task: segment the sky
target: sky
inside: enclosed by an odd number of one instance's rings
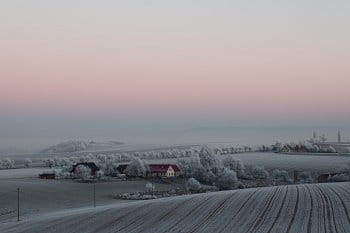
[[[136,129],[161,129],[237,126],[277,126],[281,125],[298,126],[349,126],[350,112],[349,102],[350,98],[350,2],[345,0],[329,1],[282,0],[276,1],[176,0],[111,1],[71,0],[50,1],[44,0],[3,0],[0,4],[0,139],[9,142],[19,136],[51,136],[60,132],[61,137],[81,135],[87,127],[102,134],[107,129],[129,128]]]

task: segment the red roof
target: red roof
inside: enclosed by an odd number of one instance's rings
[[[156,172],[160,172],[164,173],[167,172],[170,166],[174,169],[175,172],[179,172],[180,170],[176,164],[150,164],[149,166],[151,173],[153,172],[158,173]]]

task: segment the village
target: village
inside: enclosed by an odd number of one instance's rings
[[[166,200],[170,198],[186,198],[193,194],[203,194],[214,195],[220,191],[227,190],[246,191],[270,187],[293,187],[297,185],[319,183],[346,182],[350,180],[350,169],[348,156],[321,155],[323,156],[293,154],[273,153],[272,147],[262,146],[251,149],[244,147],[237,148],[226,145],[222,148],[203,146],[196,148],[180,150],[104,154],[100,153],[78,154],[64,154],[60,157],[50,157],[35,164],[24,167],[10,167],[0,171],[0,182],[6,192],[0,190],[0,194],[4,197],[1,201],[0,221],[12,221],[16,216],[17,212],[15,208],[17,197],[20,204],[20,218],[24,219],[34,214],[43,214],[55,211],[68,211],[72,209],[90,207],[96,209],[109,205],[123,205],[129,203],[140,203],[144,200],[155,201],[159,199]]]
[[[285,185],[305,183],[322,183],[348,181],[350,178],[350,170],[349,168],[320,172],[312,172],[298,168],[286,170],[276,168],[274,169],[265,169],[264,167],[245,165],[241,160],[230,157],[226,157],[220,161],[216,153],[211,148],[203,147],[199,153],[199,159],[193,158],[181,159],[176,163],[148,163],[136,157],[131,158],[131,162],[116,164],[116,173],[110,173],[106,175],[102,167],[106,168],[104,164],[92,161],[75,163],[70,169],[64,168],[60,170],[47,171],[40,174],[38,178],[52,180],[70,180],[74,182],[91,183],[122,182],[138,180],[142,180],[145,184],[144,190],[133,191],[125,193],[120,193],[114,196],[116,199],[133,200],[138,200],[153,199],[171,196],[183,195],[191,193],[196,193],[226,190]],[[157,190],[158,184],[166,184],[170,185],[168,189]]]
[[[274,146],[274,150],[281,153],[299,153],[306,154],[304,153],[327,154],[335,154],[348,155],[350,152],[350,142],[342,140],[342,136],[340,131],[338,131],[337,138],[336,142],[327,141],[325,134],[320,135],[316,132],[313,132],[313,137],[303,142],[295,143],[285,143],[287,144],[276,143]]]

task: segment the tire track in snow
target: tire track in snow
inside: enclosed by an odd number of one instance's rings
[[[307,229],[307,233],[312,233],[312,216],[314,205],[314,200],[313,200],[311,191],[308,185],[305,185],[305,187],[307,190],[309,195],[310,201],[310,211],[308,219]]]
[[[119,229],[115,229],[115,232],[124,232],[122,231],[128,228],[134,224],[141,219],[138,218],[143,215],[144,215],[143,213],[144,212],[148,213],[150,211],[145,211],[150,207],[152,207],[151,203],[147,203],[149,204],[143,206],[143,208],[138,208],[139,211],[137,213],[136,211],[137,215],[134,216],[134,220],[130,219],[128,219],[129,223],[127,225],[123,226]],[[134,209],[133,213],[135,213],[135,211]],[[140,211],[140,210],[143,210],[143,212]]]
[[[153,211],[148,211],[142,210],[144,211],[140,213],[139,211],[137,212],[133,211],[134,213],[138,213],[137,217],[135,216],[134,215],[134,220],[132,221],[128,224],[120,229],[119,229],[115,232],[131,232],[133,231],[144,224],[144,221],[140,221],[140,217],[142,220],[142,217],[146,216],[148,216],[146,215]],[[175,205],[175,206],[182,203],[186,201],[185,199],[185,201],[178,203],[170,203],[167,207]],[[149,203],[149,206],[152,207],[151,203]],[[156,203],[156,205],[160,204],[161,203]],[[137,222],[141,222],[137,224],[136,224]],[[129,229],[127,228],[132,227]]]
[[[243,211],[242,214],[244,213],[244,215],[240,215],[236,222],[237,222],[240,227],[237,232],[243,232],[245,233],[248,229],[252,227],[257,220],[259,215],[260,215],[261,211],[263,211],[268,201],[274,196],[276,187],[274,187],[268,192],[267,193],[265,188],[261,188],[259,194],[258,198],[255,199],[251,201],[248,205],[247,211]],[[241,220],[244,219],[243,221]]]
[[[294,207],[292,219],[290,221],[288,225],[286,233],[289,233],[296,217],[296,215],[298,211],[298,207],[299,203],[300,195],[299,187],[297,186],[295,186],[295,187],[297,191],[296,203]]]
[[[334,200],[332,200],[332,199],[327,192],[328,189],[324,191],[322,191],[327,197],[328,201],[330,205],[330,209],[332,218],[334,224],[333,224],[335,232],[338,233],[339,231],[338,227],[337,226],[337,222],[335,217],[336,213],[336,208],[334,204]]]
[[[321,198],[319,195],[319,193],[315,191],[315,187],[313,185],[311,189],[312,191],[313,189],[313,194],[316,196],[317,208],[318,219],[317,224],[318,222],[317,226],[318,232],[322,232],[322,228],[323,226],[323,231],[325,231],[325,225],[322,225],[323,218],[324,218],[323,214],[321,210],[322,206],[323,206]]]
[[[349,203],[349,201],[345,202],[344,198],[342,198],[342,197],[338,191],[339,191],[336,186],[333,187],[329,186],[327,191],[332,198],[335,203],[334,205],[336,209],[334,210],[336,215],[335,217],[338,222],[337,224],[338,228],[341,232],[348,232],[349,227],[343,227],[345,226],[349,226],[350,224],[350,218],[348,209]]]
[[[203,222],[205,223],[200,226],[200,229],[204,229],[200,232],[206,231],[211,233],[215,228],[215,231],[218,231],[218,226],[217,226],[213,229],[212,230],[214,224],[214,226],[216,225],[215,223],[216,221],[220,221],[224,219],[228,219],[230,214],[231,214],[232,208],[236,204],[240,197],[239,192],[236,191],[236,192],[231,193],[231,197],[228,198],[221,209],[215,212],[212,212],[211,216],[209,217],[207,221]],[[217,217],[220,216],[219,218]]]
[[[254,195],[260,191],[260,189],[257,189],[253,191],[243,203],[239,208],[238,210],[231,219],[231,222],[230,220],[229,224],[225,225],[224,229],[221,230],[220,233],[224,232],[228,227],[233,220],[237,217],[239,213],[240,214],[242,209],[246,206]]]
[[[267,202],[264,207],[264,209],[259,215],[252,226],[249,228],[248,232],[256,232],[259,228],[261,224],[265,219],[267,217],[267,213],[270,209],[273,204],[273,203],[278,195],[281,191],[281,188],[279,187],[274,187],[273,191],[274,191],[273,193]]]
[[[349,225],[350,223],[350,217],[349,212],[347,206],[341,196],[333,187],[329,187],[329,189],[333,191],[333,192],[338,198],[341,202],[345,212]]]
[[[229,196],[225,198],[216,205],[213,210],[209,211],[205,217],[200,221],[195,224],[188,233],[191,233],[198,232],[198,229],[202,227],[208,220],[219,212],[224,206],[227,201],[231,198],[232,198],[232,195],[227,195]]]
[[[273,222],[271,226],[268,230],[267,233],[271,233],[272,231],[272,230],[276,224],[279,219],[284,206],[285,206],[287,196],[289,188],[289,185],[288,187],[287,185],[286,190],[284,194],[284,197],[283,198],[279,209],[274,221]]]
[[[334,228],[334,232],[337,233],[338,233],[337,225],[335,217],[335,208],[332,201],[331,200],[328,194],[318,186],[319,187],[317,187],[322,195],[323,195],[326,202],[327,216],[329,224],[329,228],[330,232],[333,232],[332,225]],[[333,225],[332,223],[333,221]]]
[[[349,195],[350,195],[350,192],[343,187],[339,185],[337,185],[339,188]]]
[[[149,205],[150,204],[146,204],[139,206],[140,207],[133,209],[134,208],[130,208],[130,210],[124,214],[114,219],[114,218],[110,220],[105,222],[101,225],[99,225],[97,229],[91,232],[93,233],[97,233],[101,231],[101,229],[104,229],[110,226],[114,223],[115,224],[131,215],[137,211],[143,208],[147,205]],[[127,208],[125,207],[123,208],[121,208],[120,211],[122,211]]]
[[[75,221],[74,216],[73,214],[70,218],[66,217],[59,219],[57,223],[48,225],[42,229],[39,230],[42,232],[46,232],[50,230],[52,230],[51,231],[55,229],[54,233],[55,232],[61,232],[60,228],[64,223],[64,226],[70,228],[68,227],[75,226],[76,224],[76,219]],[[82,217],[81,221],[85,222],[89,222],[96,217],[93,214],[89,213]]]
[[[154,226],[154,224],[161,222],[166,218],[171,216],[175,215],[175,211],[180,208],[186,205],[194,199],[196,197],[192,197],[184,201],[177,203],[175,207],[169,208],[169,210],[159,218],[153,221],[148,223],[145,225],[141,224],[138,226],[136,227],[141,227],[141,230],[137,231],[137,233],[142,233],[143,231],[143,229],[150,229],[148,228]],[[134,228],[133,231],[135,230]]]
[[[36,228],[35,231],[26,231],[28,230],[22,231],[27,233],[30,232],[36,232],[34,233],[41,232],[61,232],[60,226],[61,228],[63,225],[68,228],[71,227],[76,226],[76,219],[74,218],[76,215],[77,214],[73,214],[71,215],[65,216],[62,218],[55,219],[47,225],[44,225],[40,224],[40,230],[39,232]],[[80,221],[87,222],[94,222],[91,220],[93,220],[97,217],[92,213],[94,212],[88,212],[87,214],[82,217]],[[103,213],[107,211],[108,210],[104,210],[99,213]]]
[[[346,232],[349,230],[344,228],[344,226],[349,224],[348,213],[346,212],[347,210],[347,206],[346,208],[345,203],[343,200],[339,199],[339,197],[333,188],[329,187],[328,188],[325,192],[327,195],[333,207],[333,219],[335,226],[336,230],[339,232]]]
[[[328,208],[328,204],[326,199],[322,192],[320,191],[318,187],[315,187],[315,191],[316,189],[319,194],[320,194],[320,198],[322,205],[321,204],[322,208],[324,217],[323,220],[324,228],[325,232],[328,232],[332,233],[331,225],[330,214]],[[328,228],[328,231],[327,230]]]
[[[211,197],[207,197],[193,208],[185,215],[178,220],[172,225],[165,230],[164,233],[167,232],[169,232],[170,229],[172,229],[179,224],[184,220],[188,218],[191,215],[205,203],[212,199],[214,199],[214,196],[209,196]]]
[[[13,222],[0,225],[0,232],[5,233],[21,232],[30,233],[44,232],[49,233],[72,232],[97,233],[124,232],[143,232],[147,233],[172,232],[214,233],[218,232],[249,233],[253,232],[266,233],[284,232],[311,233],[315,232],[336,233],[350,233],[350,208],[349,183],[341,184],[311,184],[240,190],[171,198],[161,200],[143,201],[129,205],[118,205],[114,207],[78,210],[71,212],[58,213],[17,223]]]

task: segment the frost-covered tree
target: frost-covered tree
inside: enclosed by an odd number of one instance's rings
[[[339,169],[337,169],[337,174],[331,177],[330,181],[335,182],[339,182],[350,181],[350,164],[348,164],[344,165]]]
[[[330,146],[329,145],[328,152],[331,153],[337,153],[336,149],[334,147]]]
[[[72,173],[61,170],[62,171],[58,172],[58,177],[62,179],[69,179],[73,177],[72,174]]]
[[[32,162],[33,161],[29,158],[26,158],[24,161],[24,165],[27,169],[28,168],[31,166]]]
[[[238,182],[237,176],[235,172],[226,168],[224,168],[219,174],[216,179],[216,186],[222,189],[226,189],[228,190],[237,188]]]
[[[292,179],[290,177],[288,172],[284,170],[274,169],[271,174],[273,179],[277,181],[285,182],[289,183],[292,183]]]
[[[203,146],[200,151],[199,153],[199,157],[200,163],[204,169],[208,172],[210,172],[216,175],[218,174],[222,167],[220,161],[213,151],[208,147],[207,146]]]
[[[110,161],[105,164],[99,164],[100,169],[103,170],[105,175],[108,176],[117,176],[119,173],[118,169],[117,169],[119,165],[120,164],[115,161]]]
[[[147,182],[145,186],[146,192],[151,193],[153,193],[155,190],[155,185],[153,183],[149,182],[148,183]]]
[[[267,179],[269,177],[269,173],[267,172],[263,166],[255,166],[251,167],[251,168],[249,172],[249,176],[250,174],[253,178],[258,179]]]
[[[338,174],[332,177],[331,177],[330,181],[335,182],[343,182],[350,181],[350,177],[349,174],[343,173],[339,174]]]
[[[105,180],[106,179],[105,175],[103,171],[100,170],[96,172],[96,178],[99,180]]]
[[[75,177],[79,179],[86,180],[90,179],[91,177],[91,169],[89,167],[82,165],[78,165],[75,170]]]
[[[3,159],[0,161],[0,168],[5,169],[9,169],[14,168],[14,164],[15,164],[14,160],[7,158]]]
[[[314,181],[314,180],[310,172],[301,172],[299,176],[300,182],[303,183],[313,183]]]
[[[135,177],[145,177],[148,170],[148,165],[142,160],[136,157],[133,157],[130,163],[125,170],[125,174],[128,176]]]
[[[198,182],[195,178],[191,178],[188,180],[186,185],[188,190],[197,192],[198,191],[201,189],[201,185],[199,181]]]
[[[51,168],[55,166],[55,162],[54,159],[48,158],[50,159],[46,159],[42,162],[44,162],[46,167],[50,167]]]
[[[224,159],[223,160],[223,165],[228,169],[236,172],[238,177],[240,178],[244,178],[245,176],[245,168],[243,162],[239,159],[237,159],[231,156],[229,156]]]
[[[191,157],[191,158],[178,159],[178,164],[181,170],[183,176],[188,177],[194,177],[198,175],[202,169],[202,164],[201,166],[199,158],[195,157]]]

